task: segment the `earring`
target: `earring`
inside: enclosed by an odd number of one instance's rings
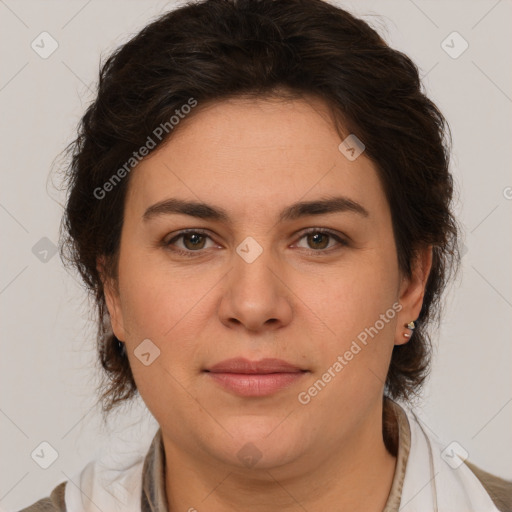
[[[410,338],[412,334],[413,329],[414,330],[416,326],[414,321],[412,321],[405,325],[405,327],[411,331],[410,333],[408,332],[407,332],[402,335],[406,338]]]
[[[125,344],[122,342],[118,340],[117,341],[117,346],[118,350],[120,353],[123,358],[126,354],[126,351]]]

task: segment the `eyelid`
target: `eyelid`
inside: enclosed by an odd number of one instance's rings
[[[172,236],[173,237],[166,241],[164,237],[163,243],[166,247],[170,246],[173,241],[177,240],[183,236],[189,234],[196,234],[201,235],[213,241],[211,234],[209,231],[199,228],[190,228],[186,229],[183,229]],[[199,253],[200,251],[185,251],[188,252],[195,252]]]
[[[334,239],[338,242],[337,246],[331,247],[327,249],[316,250],[312,249],[301,248],[307,252],[307,253],[315,255],[325,255],[337,250],[341,247],[345,247],[349,245],[349,243],[346,236],[336,231],[332,230],[328,228],[320,228],[312,227],[300,231],[294,235],[299,240],[310,234],[322,234],[327,235]]]
[[[206,249],[200,249],[196,251],[171,248],[171,242],[174,242],[187,234],[199,234],[213,241],[210,231],[199,228],[189,228],[180,231],[175,234],[167,241],[164,239],[163,243],[164,247],[176,253],[190,256],[203,253]],[[322,234],[327,235],[333,238],[338,242],[338,246],[344,247],[349,245],[346,235],[330,229],[329,228],[311,227],[296,232],[293,236],[299,241],[309,234]],[[341,248],[336,246],[328,249],[322,249],[318,250],[301,248],[310,254],[319,255],[330,253],[332,251]]]

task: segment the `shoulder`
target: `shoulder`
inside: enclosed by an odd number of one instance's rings
[[[49,497],[43,498],[31,505],[19,511],[20,512],[66,512],[65,497],[65,488],[67,481],[65,481],[55,487],[51,493]]]
[[[512,512],[512,480],[506,480],[485,471],[466,460],[465,463],[475,475],[483,486],[500,512]]]

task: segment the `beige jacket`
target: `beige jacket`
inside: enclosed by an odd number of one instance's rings
[[[397,458],[396,469],[389,496],[383,512],[399,512],[403,482],[410,449],[410,432],[408,420],[403,410],[388,398],[384,400],[384,435],[387,447]],[[165,457],[160,428],[155,435],[144,460],[141,502],[141,512],[168,512],[165,488]],[[512,481],[508,481],[486,472],[465,460],[466,465],[470,468],[482,484],[498,509],[502,512],[512,512]],[[65,499],[65,488],[67,480],[54,488],[49,497],[44,498],[19,512],[66,512]]]

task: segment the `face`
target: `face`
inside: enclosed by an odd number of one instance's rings
[[[169,141],[139,164],[130,177],[120,247],[118,291],[107,287],[106,297],[115,335],[126,343],[128,358],[141,396],[161,427],[167,449],[183,450],[204,463],[246,467],[251,459],[263,468],[325,460],[335,446],[344,446],[379,425],[384,384],[394,344],[406,342],[404,324],[418,317],[430,263],[424,259],[415,278],[405,278],[399,272],[390,210],[374,164],[364,154],[350,161],[338,147],[342,142],[322,102],[313,99],[289,101],[237,99],[209,105],[184,121]],[[212,367],[235,357],[255,363],[216,370]],[[291,367],[261,365],[256,364],[264,359],[280,359]],[[208,207],[182,208],[185,202],[204,203]]]

